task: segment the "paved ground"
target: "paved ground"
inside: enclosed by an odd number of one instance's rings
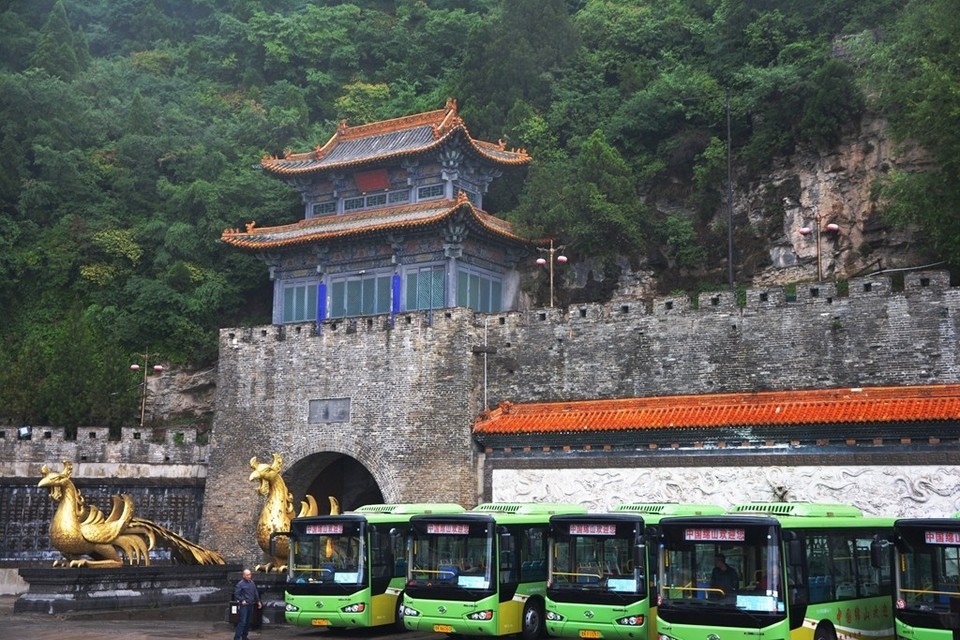
[[[13,612],[15,596],[0,596],[0,638],[8,640],[102,640],[107,637],[122,640],[185,640],[202,639],[231,640],[234,628],[224,621],[210,619],[211,615],[199,616],[194,613],[187,613],[178,619],[176,610],[112,614],[110,619],[91,619],[65,615],[17,614]],[[251,640],[323,639],[328,640],[438,640],[444,637],[437,634],[412,633],[398,634],[389,632],[353,631],[333,633],[323,630],[293,627],[285,624],[266,625],[248,635]],[[199,618],[186,620],[182,617]]]

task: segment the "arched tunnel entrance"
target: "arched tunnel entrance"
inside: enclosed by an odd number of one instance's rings
[[[372,475],[358,460],[344,454],[329,452],[320,452],[305,457],[299,460],[286,470],[282,475],[294,499],[296,509],[299,510],[299,502],[307,495],[313,495],[317,501],[320,514],[330,513],[330,503],[328,496],[337,499],[341,511],[348,511],[367,504],[383,503],[383,494]]]

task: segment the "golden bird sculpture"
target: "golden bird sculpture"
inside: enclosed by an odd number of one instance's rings
[[[280,572],[286,570],[289,550],[289,542],[286,536],[275,536],[274,550],[271,555],[270,542],[273,533],[290,531],[291,520],[295,517],[316,516],[320,513],[315,497],[308,494],[301,503],[300,510],[295,516],[293,496],[289,491],[281,475],[282,456],[274,452],[272,463],[261,463],[255,455],[249,462],[253,471],[249,477],[250,481],[259,482],[258,493],[266,497],[257,525],[256,535],[259,546],[272,560],[266,564],[256,565],[254,570],[267,572],[274,571]],[[338,501],[333,496],[329,497],[331,514],[340,514]]]
[[[50,496],[58,505],[50,525],[51,544],[65,557],[53,562],[54,566],[75,567],[120,567],[124,564],[145,566],[150,564],[149,552],[158,542],[171,550],[171,557],[175,563],[197,565],[224,564],[224,560],[217,552],[206,549],[155,523],[135,516],[132,498],[128,495],[112,495],[112,510],[107,516],[96,505],[87,505],[84,498],[71,480],[73,465],[70,461],[63,461],[63,471],[54,471],[44,464],[41,470],[42,477],[37,486],[49,488]]]

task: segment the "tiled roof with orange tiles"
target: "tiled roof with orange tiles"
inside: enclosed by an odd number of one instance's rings
[[[265,156],[260,163],[265,171],[281,176],[309,174],[315,172],[352,167],[417,155],[440,146],[455,136],[460,136],[468,149],[489,161],[499,165],[523,165],[530,162],[530,157],[525,150],[507,150],[504,143],[495,144],[473,139],[457,112],[456,101],[450,99],[443,109],[352,127],[343,121],[336,132],[326,144],[306,153],[288,153],[282,158]]]
[[[436,200],[409,205],[402,205],[347,214],[320,216],[281,226],[257,228],[254,223],[248,224],[246,230],[230,229],[223,231],[221,241],[241,248],[257,250],[290,247],[320,241],[429,226],[443,221],[462,211],[470,222],[499,237],[519,242],[528,242],[514,233],[509,222],[477,209],[467,199],[461,191],[457,200]]]
[[[960,421],[960,385],[932,385],[928,386],[884,387],[652,397],[584,401],[516,404],[505,403],[478,418],[473,429],[475,434],[511,434],[565,432],[594,432],[721,427],[861,423],[899,423],[925,421]]]

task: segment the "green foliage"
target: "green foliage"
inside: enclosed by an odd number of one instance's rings
[[[692,221],[688,218],[672,214],[664,219],[659,227],[659,231],[675,262],[678,267],[688,269],[700,268],[704,265],[707,255],[706,249],[697,242],[697,235]]]
[[[957,34],[959,14],[948,0],[821,0],[666,0],[659,2],[608,0],[380,0],[328,1],[10,0],[0,10],[0,341],[0,402],[6,412],[33,421],[121,423],[137,393],[111,387],[108,378],[128,384],[128,354],[149,350],[172,362],[207,362],[216,357],[218,326],[270,322],[271,285],[262,261],[218,243],[221,232],[254,220],[259,227],[299,220],[303,205],[290,187],[253,169],[263,155],[309,149],[327,140],[342,117],[355,124],[438,108],[453,96],[474,137],[526,147],[535,158],[527,177],[507,175],[493,183],[484,203],[534,237],[556,237],[584,256],[604,258],[608,269],[618,254],[635,255],[649,243],[662,247],[672,265],[700,274],[719,273],[709,218],[717,212],[725,184],[727,95],[731,118],[734,161],[760,171],[801,142],[828,147],[859,119],[867,93],[903,141],[915,141],[930,153],[936,170],[923,174],[892,173],[877,197],[895,224],[919,224],[951,261],[960,255],[960,232],[955,229],[960,148]],[[690,214],[659,214],[642,203],[688,201]]]
[[[81,69],[81,59],[86,56],[78,56],[73,33],[70,27],[62,1],[57,0],[46,22],[40,32],[38,42],[30,61],[31,65],[44,70],[49,74],[65,80],[72,79]]]
[[[912,172],[895,171],[876,189],[885,214],[895,224],[917,224],[926,229],[929,243],[953,265],[960,264],[960,228],[956,223],[956,213],[960,208],[960,134],[956,124],[960,111],[960,62],[956,41],[960,20],[955,4],[947,0],[913,0],[904,10],[894,28],[877,42],[863,41],[857,53],[865,65],[869,86],[881,88],[870,93],[876,104],[888,116],[892,129],[902,144],[919,145],[929,154],[934,165],[930,171]]]
[[[635,251],[643,244],[646,211],[637,197],[635,180],[629,166],[619,153],[605,140],[601,131],[597,130],[585,141],[574,159],[559,158],[535,169],[520,207],[514,212],[516,224],[535,233],[550,234],[560,230],[563,241],[568,242],[580,253],[611,258],[619,254]]]

